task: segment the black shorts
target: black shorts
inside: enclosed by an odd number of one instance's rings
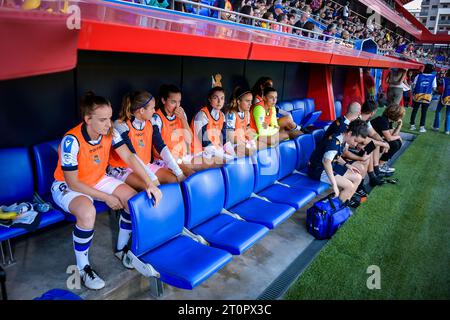
[[[332,165],[334,174],[337,175],[344,176],[348,169],[347,168],[345,165],[337,164],[339,163],[333,163]]]

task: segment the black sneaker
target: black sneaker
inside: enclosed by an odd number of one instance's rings
[[[382,180],[378,177],[376,176],[374,177],[370,177],[369,182],[372,187],[379,186],[383,184]]]
[[[348,206],[356,209],[360,205],[360,201],[354,197],[347,201],[349,202],[347,204]]]
[[[354,193],[360,197],[367,197],[368,195],[368,193],[362,188],[359,189]]]
[[[393,172],[389,173],[387,172],[383,172],[379,171],[381,172],[377,173],[377,177],[379,178],[390,177],[395,174]]]

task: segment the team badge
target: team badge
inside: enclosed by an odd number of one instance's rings
[[[93,159],[96,164],[100,164],[100,159],[98,155],[94,155]]]
[[[145,147],[144,141],[143,140],[139,140],[138,143],[139,147],[143,147],[141,148]]]

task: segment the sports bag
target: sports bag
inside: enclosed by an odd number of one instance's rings
[[[352,214],[350,208],[341,204],[337,198],[332,198],[333,193],[318,201],[311,207],[307,211],[306,227],[309,233],[313,235],[317,239],[322,240],[331,238],[334,234],[345,222]]]

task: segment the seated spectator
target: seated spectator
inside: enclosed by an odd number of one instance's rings
[[[264,13],[262,18],[268,20],[272,21],[274,20],[273,15],[273,13],[268,11]],[[267,29],[271,27],[271,24],[267,22],[266,23],[265,21],[261,23],[261,27]]]
[[[303,26],[304,31],[302,31],[302,35],[306,37],[315,38],[315,34],[311,32],[305,31],[307,30],[314,31],[315,27],[315,25],[310,21],[309,21],[305,23],[304,28]]]
[[[333,24],[328,25],[326,30],[323,33],[324,36],[319,37],[320,40],[328,41],[333,40],[333,38],[336,34],[337,33],[337,29],[336,24],[332,23]],[[326,37],[328,36],[333,36],[331,37]]]
[[[253,10],[251,6],[250,5],[246,5],[241,8],[240,13],[250,16],[253,16]],[[240,23],[246,24],[248,25],[252,25],[252,19],[250,18],[244,17],[240,17]]]
[[[378,117],[370,121],[374,129],[390,146],[389,150],[382,155],[380,159],[380,171],[388,174],[393,172],[396,170],[394,168],[390,168],[387,163],[398,150],[400,150],[402,144],[402,140],[400,136],[400,132],[402,125],[402,119],[405,113],[405,108],[395,104],[390,104],[392,105],[388,106],[381,116]],[[396,123],[397,125],[395,129],[393,127],[393,123]]]
[[[300,28],[304,28],[305,24],[307,23],[310,16],[310,14],[306,12],[305,12],[301,14],[300,18],[294,25],[295,27]]]
[[[308,165],[308,175],[312,178],[327,183],[331,185],[335,194],[343,204],[349,204],[349,201],[356,191],[362,180],[362,177],[358,168],[346,162],[342,157],[343,152],[349,147],[355,148],[358,144],[363,143],[368,135],[368,131],[367,124],[362,120],[357,119],[351,122],[345,132],[322,140],[315,149],[311,155]]]

